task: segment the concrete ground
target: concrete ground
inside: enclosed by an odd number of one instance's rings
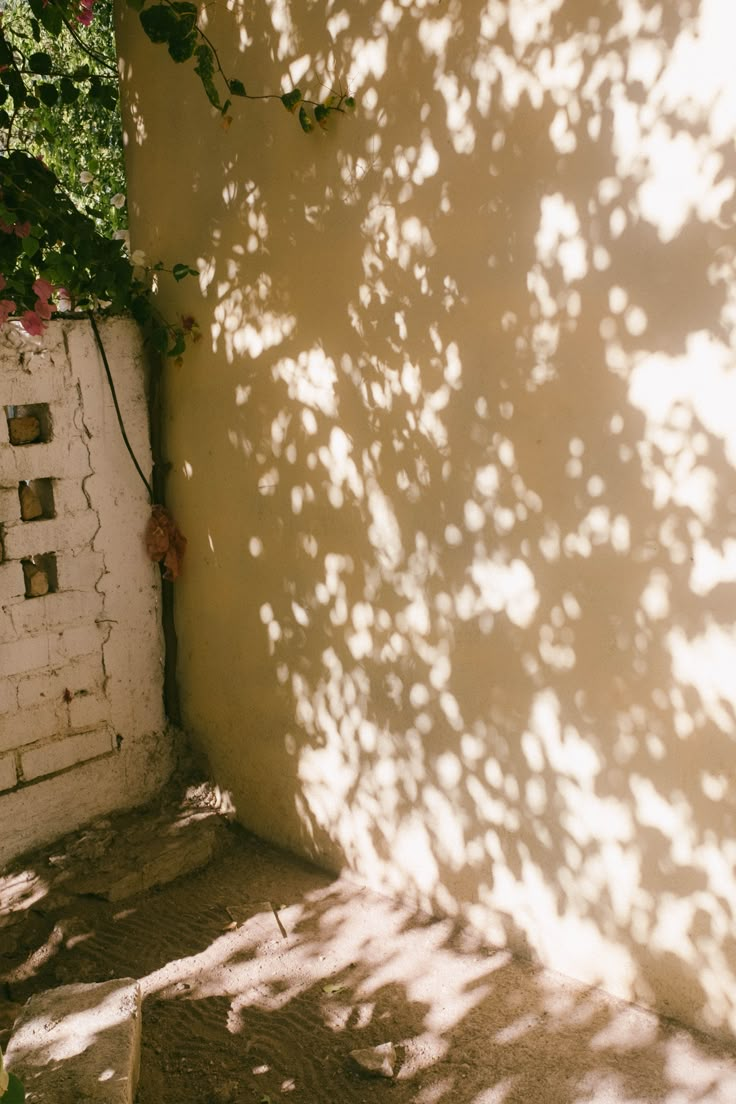
[[[213,812],[207,787],[199,787],[184,804],[167,800],[145,810],[103,821],[29,857],[0,878],[0,1034],[0,1044],[6,1045],[13,1019],[28,996],[56,985],[131,977],[140,981],[143,999],[143,1045],[138,1104],[454,1104],[734,1104],[736,1100],[736,1045],[731,1049],[553,973],[481,945],[446,921],[419,915],[348,880],[331,877],[252,838]],[[396,1054],[393,1078],[368,1078],[353,1062],[351,1050],[392,1043]]]

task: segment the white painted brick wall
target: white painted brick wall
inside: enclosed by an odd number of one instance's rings
[[[96,692],[104,690],[105,673],[102,661],[102,647],[97,652],[54,668],[46,669],[39,673],[22,679],[17,685],[17,702],[19,710],[28,710],[52,701],[65,701],[67,690],[70,695],[81,694],[92,689]]]
[[[27,744],[40,740],[54,738],[60,730],[63,731],[66,719],[63,712],[63,706],[55,702],[48,702],[40,706],[23,710],[16,708],[0,717],[0,752],[18,750]]]
[[[49,639],[50,659],[51,666],[55,666],[78,656],[82,656],[94,653],[102,649],[108,630],[106,625],[96,623],[91,625],[83,625],[73,628],[66,628],[61,632],[51,635]]]
[[[159,571],[146,557],[142,538],[149,511],[148,497],[123,445],[103,367],[88,321],[53,323],[42,339],[32,339],[15,326],[0,328],[0,839],[0,862],[72,829],[96,815],[145,801],[163,782],[172,766],[172,746],[163,712]],[[104,324],[102,332],[128,434],[144,471],[151,472],[141,339],[134,324],[120,320]],[[7,407],[47,406],[53,430],[48,440],[18,447],[9,443]],[[52,481],[54,516],[21,521],[19,483],[37,479]],[[26,598],[22,560],[49,553],[55,558],[57,589],[43,596]]]
[[[20,755],[20,764],[23,776],[28,781],[62,771],[99,755],[107,754],[113,749],[109,727],[105,727],[94,730],[81,732],[46,742],[22,751]]]

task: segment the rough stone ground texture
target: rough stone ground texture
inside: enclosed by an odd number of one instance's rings
[[[494,948],[484,947],[450,921],[419,915],[344,878],[333,878],[250,837],[207,808],[211,792],[204,787],[183,806],[160,807],[107,820],[19,863],[0,879],[0,980],[7,1002],[4,1017],[0,1000],[0,1043],[7,1043],[11,1018],[30,995],[56,985],[131,976],[139,981],[143,1000],[143,1039],[138,1104],[328,1104],[725,1104],[736,1102],[736,1051]],[[117,902],[105,899],[105,885],[120,885],[126,874],[110,856],[131,853],[139,869],[145,867],[147,850],[167,835],[189,838],[197,856],[199,832],[208,833],[215,846],[212,860],[198,871]],[[394,1078],[368,1078],[350,1057],[351,1052],[390,1043],[396,1048]]]

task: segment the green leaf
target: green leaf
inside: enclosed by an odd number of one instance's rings
[[[307,112],[304,106],[302,106],[299,111],[299,115],[298,115],[300,126],[305,133],[309,133],[313,130],[314,124],[312,119]]]
[[[300,102],[303,97],[299,88],[295,88],[291,92],[283,94],[281,97],[281,102],[289,112],[293,113],[296,107]]]
[[[186,35],[172,38],[169,42],[168,47],[168,51],[172,59],[177,63],[181,63],[192,57],[196,46],[197,38],[196,30]]]
[[[169,40],[176,18],[169,8],[161,4],[143,10],[140,14],[140,21],[147,36],[152,42],[158,44],[165,43]]]
[[[231,79],[228,84],[230,93],[235,96],[245,97],[247,94],[243,82],[237,79]]]
[[[14,65],[14,57],[13,52],[2,31],[2,27],[0,25],[0,63],[4,67]]]
[[[54,3],[50,3],[46,0],[30,0],[30,6],[34,16],[38,19],[45,29],[54,37],[58,37],[62,30],[63,26],[62,12],[61,7]]]
[[[314,108],[314,116],[317,123],[324,127],[324,125],[330,113],[330,108],[324,105],[320,104]]]
[[[140,21],[146,34],[152,42],[159,44],[170,43],[175,40],[187,37],[196,26],[197,9],[195,4],[181,1],[168,4],[158,3],[140,12]]]
[[[175,280],[179,282],[183,279],[192,274],[192,269],[187,265],[182,263],[178,263],[173,266],[172,272]]]
[[[59,89],[62,103],[68,104],[74,103],[78,98],[80,94],[80,89],[69,77],[65,76],[61,78]]]
[[[116,81],[110,81],[102,80],[97,76],[92,76],[89,83],[88,92],[89,99],[94,101],[108,110],[116,110],[118,103],[118,86]],[[96,171],[90,167],[90,171]]]
[[[25,1100],[25,1092],[23,1086],[17,1077],[13,1074],[9,1072],[9,1083],[5,1093],[2,1098],[2,1104],[22,1104]]]
[[[146,295],[139,295],[134,298],[131,304],[131,312],[135,320],[142,326],[151,316],[152,308],[149,300]]]
[[[85,64],[76,68],[71,75],[74,80],[85,80],[90,78],[91,72],[89,65]]]
[[[221,106],[218,94],[214,84],[214,56],[210,47],[206,45],[200,45],[195,52],[197,59],[197,63],[195,66],[195,71],[200,78],[209,100],[219,110]]]
[[[52,60],[49,54],[45,52],[35,52],[28,57],[28,68],[33,73],[41,75],[49,75],[52,71]]]
[[[355,98],[351,96],[347,96],[344,101],[344,106],[347,111],[354,111],[356,104]]]
[[[116,110],[118,105],[118,88],[117,83],[103,86],[102,92],[99,97],[99,103],[104,107],[111,111]]]
[[[39,98],[44,105],[50,107],[54,106],[57,102],[59,97],[59,92],[55,85],[48,83],[41,83],[36,86],[36,90]]]
[[[165,325],[159,324],[152,327],[150,336],[151,342],[155,350],[160,353],[166,353],[168,349],[168,331]]]
[[[0,74],[0,79],[6,87],[12,98],[14,107],[17,110],[22,107],[26,99],[26,89],[23,80],[14,68],[9,68]]]
[[[167,356],[171,358],[181,356],[186,350],[186,344],[184,332],[178,329],[175,333],[175,339],[172,345],[167,351]]]

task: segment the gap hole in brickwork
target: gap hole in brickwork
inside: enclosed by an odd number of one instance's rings
[[[52,479],[48,478],[41,478],[30,481],[20,481],[19,486],[19,493],[21,520],[25,522],[53,518],[55,513]]]
[[[21,446],[49,442],[52,437],[52,420],[49,405],[44,403],[19,406],[6,406],[5,410],[8,426],[10,445]]]
[[[27,599],[41,597],[47,594],[56,592],[58,588],[58,583],[56,557],[54,553],[50,552],[26,558],[21,561],[25,583],[25,595]]]

